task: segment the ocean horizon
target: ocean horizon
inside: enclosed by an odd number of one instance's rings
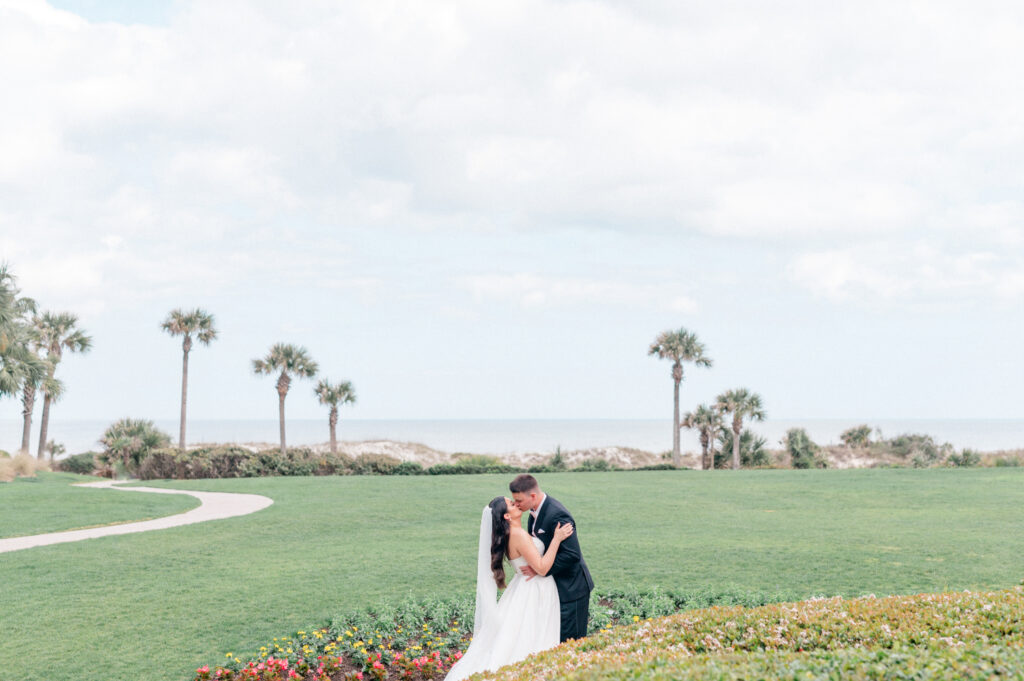
[[[386,440],[419,443],[440,451],[497,455],[554,452],[558,447],[565,451],[613,446],[626,447],[657,453],[671,450],[671,419],[352,419],[339,422],[338,441]],[[969,448],[984,452],[1024,448],[1024,419],[772,419],[745,426],[767,439],[770,447],[776,449],[788,428],[805,428],[814,442],[824,445],[840,443],[839,435],[849,427],[867,423],[886,438],[905,433],[923,433],[958,449]],[[279,438],[277,420],[196,419],[188,423],[188,443],[277,443]],[[55,420],[49,425],[49,438],[64,445],[68,454],[99,450],[98,439],[113,420]],[[289,447],[327,443],[329,435],[326,419],[291,419],[286,424]],[[14,453],[20,445],[22,426],[21,419],[0,419],[0,449]],[[682,451],[698,452],[700,444],[694,432],[682,430]],[[178,420],[155,420],[155,424],[177,441]],[[33,421],[32,454],[37,450],[38,420]]]

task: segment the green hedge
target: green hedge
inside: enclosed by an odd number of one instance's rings
[[[138,465],[138,475],[142,480],[169,479],[233,478],[268,476],[361,475],[418,475],[513,474],[524,473],[611,471],[622,470],[600,458],[587,459],[573,469],[543,465],[527,468],[508,465],[495,457],[464,454],[451,463],[438,463],[428,468],[417,462],[400,460],[384,454],[364,454],[353,458],[343,454],[319,453],[307,448],[289,448],[284,455],[276,448],[254,452],[236,445],[219,445],[183,451],[173,448],[153,449]],[[92,473],[92,454],[70,457],[64,461],[81,458],[83,469],[88,458],[88,471]],[[657,464],[639,470],[675,470],[671,464]]]

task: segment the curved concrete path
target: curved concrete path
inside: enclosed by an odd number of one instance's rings
[[[84,529],[0,539],[0,553],[41,546],[107,536],[149,531],[250,514],[270,506],[274,500],[261,495],[236,493],[205,492],[145,487],[120,488],[116,481],[100,481],[76,485],[81,487],[110,488],[128,492],[140,492],[189,495],[201,500],[198,507],[183,513],[150,520]]]

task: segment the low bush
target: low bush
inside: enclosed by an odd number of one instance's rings
[[[54,466],[55,470],[63,472],[85,475],[91,475],[96,469],[96,453],[92,452],[86,452],[66,457],[56,462]]]
[[[492,678],[510,681],[522,679],[619,679],[660,680],[678,678],[718,679],[783,678],[797,679],[1020,678],[1024,654],[1024,589],[1020,588],[988,593],[963,592],[862,599],[822,598],[798,602],[782,602],[781,595],[740,592],[674,592],[655,589],[593,592],[589,637],[566,643],[498,671]],[[441,677],[469,643],[473,598],[407,601],[334,617],[329,623],[274,640],[249,656],[229,655],[226,663],[212,669],[207,664],[196,671],[196,681],[297,678],[306,681],[335,681],[359,679],[423,681]]]
[[[797,469],[822,468],[827,467],[827,462],[820,454],[820,447],[811,440],[805,429],[799,428],[792,428],[787,431],[783,441],[785,447],[790,456],[792,467]]]
[[[970,449],[963,449],[960,454],[953,453],[948,457],[948,462],[951,466],[958,467],[975,467],[980,465],[981,459],[980,454]]]
[[[574,472],[604,472],[618,469],[608,461],[601,458],[596,457],[583,460],[580,464],[571,469]]]
[[[453,464],[443,463],[432,465],[427,472],[432,475],[484,474],[487,473],[499,473],[510,474],[523,472],[523,469],[516,467],[503,464],[487,465],[480,465],[457,463]]]
[[[397,458],[382,454],[363,454],[356,457],[351,466],[352,473],[359,475],[392,475],[402,462]]]
[[[475,604],[472,596],[445,599],[407,599],[396,604],[389,603],[333,617],[328,623],[274,639],[250,655],[230,656],[225,664],[211,668],[208,664],[196,671],[196,681],[219,679],[231,681],[249,681],[254,670],[260,679],[269,669],[281,679],[296,678],[307,680],[354,680],[361,673],[383,681],[390,679],[409,679],[417,681],[441,677],[462,654],[471,638]],[[640,618],[672,613],[684,608],[781,602],[786,598],[780,594],[756,594],[749,592],[680,591],[642,590],[632,588],[619,591],[594,591],[591,596],[589,630],[591,634],[622,624],[633,623]]]

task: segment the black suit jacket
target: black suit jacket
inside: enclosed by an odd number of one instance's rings
[[[594,586],[590,572],[582,556],[579,541],[579,529],[571,515],[563,505],[552,497],[547,496],[536,519],[530,514],[527,527],[529,533],[540,538],[546,551],[550,543],[557,525],[571,523],[574,528],[573,534],[561,543],[558,548],[554,562],[547,575],[554,578],[561,602],[573,601],[584,597],[588,597]]]

